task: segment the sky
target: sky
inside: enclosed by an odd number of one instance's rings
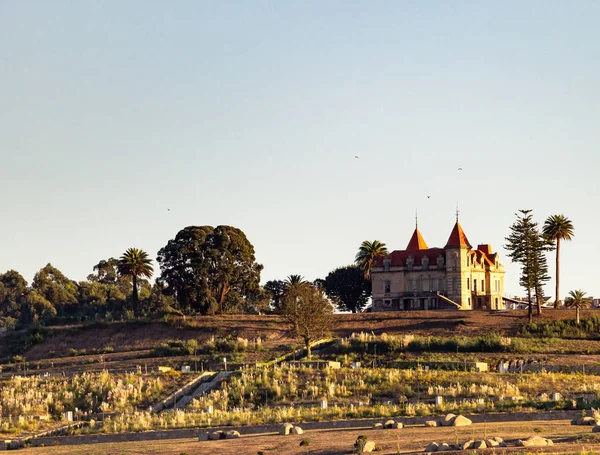
[[[578,288],[600,298],[599,182],[600,146],[600,1],[321,1],[150,1],[146,0],[66,1],[0,0],[0,191],[3,197],[0,230],[0,273],[15,268],[30,282],[36,271],[50,262],[74,280],[83,280],[101,259],[120,256],[129,246],[144,249],[152,256],[183,228],[192,225],[231,225],[243,229],[263,266],[262,282],[298,273],[311,280],[352,262],[362,240],[381,240],[392,250],[405,248],[414,229],[416,211],[421,232],[429,246],[443,247],[454,225],[457,203],[462,225],[472,245],[490,243],[506,266],[506,294],[521,295],[518,266],[511,263],[503,247],[518,209],[531,209],[540,225],[550,215],[563,213],[573,221],[576,236],[561,248],[561,295]],[[554,276],[554,253],[549,254],[550,275]],[[554,295],[554,280],[549,281],[545,293]]]

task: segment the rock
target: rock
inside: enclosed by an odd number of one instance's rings
[[[375,442],[370,440],[367,440],[363,446],[363,453],[370,453],[374,451],[376,447]]]
[[[438,426],[438,422],[434,420],[429,420],[425,421],[425,426],[430,427],[436,427]]]
[[[428,444],[425,449],[424,451],[427,452],[436,452],[438,449],[438,444],[435,442],[431,442],[433,443]]]
[[[594,426],[592,429],[592,431],[593,433],[600,432],[600,426],[596,425],[598,426]]]
[[[532,447],[543,447],[553,445],[553,443],[551,440],[544,438],[540,436],[532,436],[525,440],[517,440],[517,446]]]
[[[232,430],[226,433],[226,439],[236,439],[240,437],[241,436],[239,432],[235,430]]]
[[[373,423],[373,429],[383,429],[383,424],[379,423],[375,423],[374,425]]]
[[[294,426],[292,429],[292,434],[301,435],[303,434],[303,430],[302,428],[298,426]]]
[[[453,426],[457,427],[468,426],[472,424],[471,420],[461,415],[459,415],[454,418],[452,425]]]
[[[389,419],[391,420],[387,420],[383,425],[384,428],[386,429],[390,429],[394,428],[395,422],[396,421]]]
[[[209,440],[209,433],[203,432],[201,433],[200,433],[198,437],[198,441],[205,441]]]
[[[438,445],[437,449],[438,453],[440,451],[446,451],[451,450],[451,449],[450,445],[446,443],[441,443],[443,444]]]
[[[596,421],[597,420],[593,417],[589,416],[584,416],[586,417],[581,417],[575,418],[571,421],[571,425],[600,425],[600,422]]]
[[[493,439],[488,439],[485,441],[487,448],[499,447],[499,443]]]
[[[467,450],[471,448],[474,443],[474,440],[469,440],[459,445],[460,449],[463,450]]]
[[[487,445],[485,441],[484,440],[480,440],[478,441],[474,441],[472,445],[471,444],[471,449],[486,449],[487,447]]]
[[[281,425],[279,432],[280,435],[289,435],[293,428],[293,425],[289,423],[285,423]]]
[[[209,440],[217,440],[221,439],[221,437],[222,431],[214,431],[209,434]]]
[[[398,429],[402,429],[403,427],[403,423],[401,422],[395,422],[394,426],[391,428]]]
[[[456,417],[456,415],[450,413],[446,415],[441,422],[442,426],[452,426],[453,423]]]

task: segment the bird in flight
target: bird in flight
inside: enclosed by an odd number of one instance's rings
[[[458,171],[462,171],[463,170],[461,166],[460,168],[459,166]]]
[[[355,155],[354,158],[357,159],[360,157],[357,155]]]
[[[426,197],[429,199],[432,197],[429,195]]]

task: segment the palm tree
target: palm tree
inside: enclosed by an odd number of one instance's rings
[[[559,286],[560,282],[559,278],[560,270],[559,266],[560,256],[560,244],[561,240],[570,241],[574,234],[574,228],[572,222],[562,214],[549,216],[546,220],[543,227],[543,233],[547,240],[556,244],[556,268],[555,291],[555,307],[558,307],[560,301]]]
[[[132,293],[132,302],[134,314],[138,315],[138,277],[144,278],[151,278],[153,273],[152,262],[148,255],[145,251],[135,248],[129,248],[119,259],[118,266],[118,271],[121,276],[130,276],[132,280],[132,284],[133,288]]]
[[[368,241],[363,241],[355,258],[355,263],[363,272],[365,279],[370,279],[371,270],[375,263],[377,258],[387,255],[387,249],[385,244],[378,241],[377,239],[372,242]]]
[[[303,276],[295,274],[291,274],[285,279],[286,286],[290,286],[306,282],[305,278]]]
[[[579,324],[580,322],[580,308],[585,308],[591,303],[589,298],[586,298],[585,295],[586,293],[580,290],[573,291],[569,291],[569,295],[565,301],[565,305],[569,307],[576,307],[576,323]]]

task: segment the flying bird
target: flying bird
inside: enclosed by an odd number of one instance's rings
[[[357,155],[355,155],[354,158],[357,159],[360,157]]]
[[[458,171],[462,171],[463,170],[461,166],[460,168],[459,166]]]
[[[429,195],[426,197],[429,199],[432,197]]]

